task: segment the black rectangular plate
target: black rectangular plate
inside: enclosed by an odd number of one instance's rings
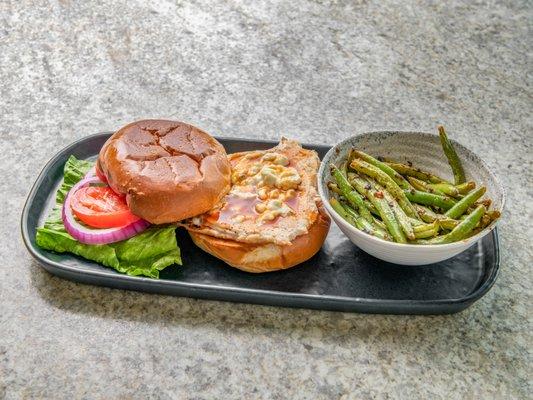
[[[64,163],[71,154],[83,159],[94,159],[110,133],[101,133],[81,139],[62,150],[47,163],[30,192],[22,214],[22,234],[29,253],[51,273],[73,281],[124,289],[209,299],[270,305],[356,312],[396,314],[441,314],[461,311],[483,296],[494,285],[499,269],[499,247],[496,229],[464,253],[441,263],[423,266],[403,266],[387,263],[368,255],[350,242],[333,223],[329,234],[321,251],[307,262],[288,270],[256,275],[237,270],[197,248],[183,229],[177,229],[178,243],[182,251],[183,266],[172,266],[163,271],[159,280],[141,277],[131,277],[70,254],[59,254],[40,249],[35,242],[36,227],[41,226],[53,205],[56,191],[62,180]],[[228,153],[269,148],[277,143],[268,141],[224,138],[219,138]],[[305,145],[323,156],[330,147],[322,145]]]

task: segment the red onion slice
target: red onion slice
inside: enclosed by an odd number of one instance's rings
[[[78,190],[91,184],[99,184],[103,183],[97,176],[87,176],[71,188],[66,197],[62,209],[62,218],[65,228],[70,235],[78,241],[85,244],[107,244],[124,240],[129,238],[145,230],[151,223],[141,219],[121,227],[102,229],[93,229],[86,227],[77,221],[72,213],[71,204],[71,195]]]
[[[87,172],[82,180],[85,179],[92,177],[96,177],[96,167],[94,166],[92,166]]]

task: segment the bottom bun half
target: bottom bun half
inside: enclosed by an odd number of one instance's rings
[[[309,259],[319,251],[329,230],[330,220],[328,216],[320,212],[316,220],[309,229],[307,234],[296,237],[289,245],[279,245],[272,243],[255,244],[238,242],[233,240],[219,238],[196,232],[189,231],[190,236],[196,245],[205,251],[234,267],[252,273],[261,273],[290,268]]]

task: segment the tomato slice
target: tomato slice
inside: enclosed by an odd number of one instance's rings
[[[109,186],[90,186],[79,189],[72,196],[71,207],[74,214],[79,220],[88,225],[95,228],[105,228],[120,227],[134,222],[141,219],[130,212],[125,200],[125,197],[117,194]]]

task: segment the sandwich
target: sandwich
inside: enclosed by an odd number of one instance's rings
[[[95,163],[70,157],[64,166],[65,178],[57,194],[57,203],[43,227],[37,229],[36,243],[43,248],[58,252],[70,252],[113,268],[122,273],[158,277],[159,271],[173,264],[181,264],[181,253],[176,241],[175,230],[177,225],[185,226],[197,246],[233,266],[249,272],[263,272],[289,268],[310,258],[320,249],[328,231],[330,222],[321,205],[316,190],[316,174],[320,162],[316,152],[304,149],[295,141],[284,139],[273,149],[244,152],[229,155],[217,140],[202,130],[182,122],[162,120],[143,120],[129,124],[115,132],[104,144]]]
[[[141,275],[157,278],[161,270],[171,265],[181,264],[181,253],[175,236],[176,222],[208,211],[230,190],[231,167],[223,146],[215,139],[200,129],[181,122],[158,120],[145,120],[132,123],[118,130],[106,142],[100,152],[95,166],[92,161],[80,160],[71,155],[64,166],[64,179],[57,193],[56,205],[42,226],[37,229],[36,242],[42,248],[60,253],[70,252],[130,275]]]

